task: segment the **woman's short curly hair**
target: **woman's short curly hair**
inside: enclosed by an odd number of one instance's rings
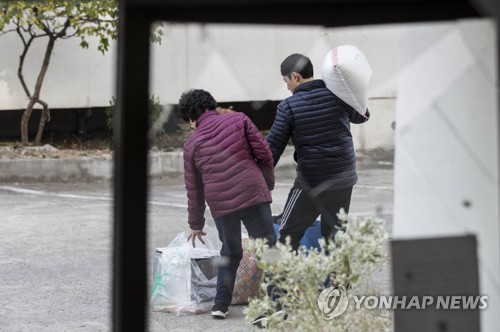
[[[190,120],[194,121],[198,119],[201,114],[208,110],[215,110],[217,106],[217,103],[210,93],[204,90],[200,89],[192,89],[183,93],[180,98],[179,103],[179,111],[182,119],[187,122]]]

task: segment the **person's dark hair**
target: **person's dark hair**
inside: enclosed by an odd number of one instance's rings
[[[295,53],[290,55],[282,62],[280,67],[282,76],[286,76],[291,79],[292,72],[298,73],[305,79],[310,78],[314,76],[312,63],[309,58],[303,55]]]
[[[204,90],[200,89],[193,89],[183,93],[179,100],[179,112],[181,116],[184,121],[188,122],[190,119],[194,121],[198,119],[200,115],[204,113],[207,109],[210,110],[215,110],[217,106],[217,103],[210,93]]]

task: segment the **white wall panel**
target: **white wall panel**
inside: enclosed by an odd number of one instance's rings
[[[75,38],[56,42],[50,64],[46,74],[40,97],[49,104],[49,108],[70,108],[100,106],[107,106],[114,92],[115,80],[115,50],[113,46],[110,47],[110,52],[103,54],[97,51],[97,44],[94,39],[90,39],[89,50],[82,49],[79,45],[79,39]],[[22,50],[22,44],[16,33],[10,33],[0,37],[0,109],[22,109],[26,107],[28,101],[17,75],[19,60]],[[47,38],[38,38],[33,43],[26,59],[23,72],[29,89],[33,93],[34,85],[39,73],[47,42]]]
[[[473,234],[477,235],[481,294],[489,296],[489,308],[481,311],[482,331],[495,331],[500,324],[500,318],[497,313],[500,308],[500,238],[498,177],[499,169],[497,64],[495,26],[493,22],[486,20],[474,20],[430,26],[409,25],[401,29],[398,98],[396,107],[395,164],[395,204],[393,233],[395,238],[414,238]],[[418,41],[413,44],[409,41],[416,36]]]
[[[301,53],[310,57],[314,65],[316,78],[320,78],[320,69],[325,55],[331,48],[344,44],[352,44],[357,46],[367,55],[374,72],[370,88],[370,98],[389,97],[394,98],[396,94],[396,56],[397,26],[361,27],[338,29],[327,29],[320,27],[229,25],[165,24],[166,37],[161,46],[152,45],[152,91],[167,103],[176,103],[182,91],[192,88],[203,88],[213,92],[218,101],[280,100],[290,96],[280,74],[280,63],[291,53]]]
[[[301,53],[310,57],[314,65],[316,78],[320,78],[320,69],[325,55],[333,47],[345,44],[355,44],[365,53],[374,71],[370,85],[370,108],[373,118],[364,126],[353,126],[356,147],[364,149],[378,148],[391,149],[393,145],[393,132],[390,126],[394,118],[394,101],[396,97],[397,56],[398,25],[356,27],[333,29],[311,26],[173,24],[165,22],[163,27],[165,35],[160,45],[151,44],[151,70],[150,92],[158,96],[162,104],[177,103],[182,92],[191,88],[202,88],[210,91],[218,101],[241,101],[282,100],[290,95],[281,77],[280,66],[285,57],[293,53]],[[57,41],[44,83],[41,97],[53,108],[106,107],[115,93],[116,42],[112,44],[109,52],[103,55],[96,50],[97,41],[90,39],[90,48],[86,51],[78,45],[79,39]],[[12,33],[0,37],[0,110],[23,109],[27,104],[27,99],[17,77],[17,69],[21,46],[18,36]],[[42,38],[34,43],[25,63],[25,75],[28,85],[32,88],[40,68],[46,41]]]

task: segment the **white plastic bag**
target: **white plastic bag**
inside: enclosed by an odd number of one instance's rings
[[[216,293],[217,273],[217,267],[219,263],[221,244],[218,238],[218,234],[215,228],[208,226],[203,229],[208,234],[203,237],[205,245],[198,240],[196,242],[196,248],[192,248],[191,241],[187,241],[188,234],[184,232],[177,235],[171,243],[166,247],[156,249],[154,259],[154,278],[152,290],[151,305],[153,311],[171,312],[177,315],[197,314],[210,310]]]
[[[356,46],[350,45],[343,45],[334,48],[328,52],[324,59],[322,66],[322,77],[328,89],[362,115],[366,113],[368,98],[368,88],[372,73],[372,70],[365,56]]]

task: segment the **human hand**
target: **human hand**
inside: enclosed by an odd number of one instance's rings
[[[195,241],[197,237],[199,239],[201,243],[205,244],[203,238],[201,237],[207,234],[201,230],[191,230],[191,234],[188,237],[187,241],[191,240],[193,248],[195,248]]]

